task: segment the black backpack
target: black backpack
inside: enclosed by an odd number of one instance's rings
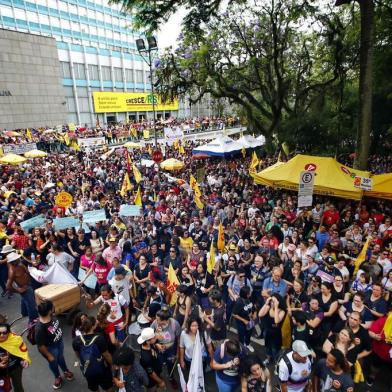
[[[80,336],[81,345],[79,353],[80,359],[80,367],[81,371],[84,376],[89,378],[96,377],[102,375],[106,368],[106,364],[98,347],[95,342],[99,335],[95,335],[88,344],[83,337],[84,336]]]
[[[279,363],[283,360],[287,367],[288,368],[289,376],[289,378],[293,370],[293,368],[291,362],[288,357],[288,354],[292,351],[288,349],[282,349],[278,354],[278,356],[275,363],[275,374],[278,375],[279,375]]]

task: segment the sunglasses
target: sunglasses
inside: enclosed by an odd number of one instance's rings
[[[8,331],[0,331],[0,336],[4,336],[8,335]]]

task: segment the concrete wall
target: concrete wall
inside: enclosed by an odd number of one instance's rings
[[[0,29],[0,128],[8,130],[33,127],[53,126],[66,123],[66,114],[65,95],[60,74],[60,67],[55,39],[46,37]]]

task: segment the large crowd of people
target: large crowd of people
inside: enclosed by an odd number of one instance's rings
[[[392,206],[383,200],[365,199],[360,202],[314,195],[313,206],[298,209],[296,193],[255,185],[249,173],[250,157],[192,159],[192,144],[182,142],[183,152],[176,146],[166,147],[166,157],[179,157],[185,164],[184,170],[168,174],[154,166],[140,166],[141,157],[148,153],[147,148],[125,151],[121,148],[102,159],[102,152],[92,150],[53,154],[15,166],[1,166],[0,171],[0,240],[1,244],[0,279],[2,303],[12,296],[20,296],[22,316],[28,316],[30,339],[48,365],[54,377],[53,390],[74,379],[64,354],[64,343],[71,344],[79,362],[88,390],[153,391],[169,386],[178,390],[178,363],[187,380],[196,341],[200,338],[204,374],[214,372],[215,390],[222,392],[270,392],[277,383],[283,392],[352,392],[357,382],[371,387],[380,369],[392,366]],[[33,292],[42,285],[30,276],[31,269],[43,271],[57,262],[77,278],[85,271],[78,284],[84,292],[85,312],[76,315],[71,336],[64,336],[59,319],[53,315],[53,303],[47,300],[36,305]],[[21,337],[14,334],[4,314],[0,319],[0,391],[24,391],[22,380],[23,369],[32,365],[27,348]],[[54,218],[81,216],[87,211],[105,209],[105,221],[56,230]],[[129,165],[127,154],[143,175],[139,185],[130,169],[131,190],[120,192]],[[125,217],[120,214],[120,205],[134,205],[138,188],[141,194],[141,215]],[[137,339],[140,356],[129,347],[128,330],[136,322],[141,329]],[[68,208],[56,206],[56,195],[62,191],[70,193],[74,200]],[[23,222],[41,214],[46,220],[42,226],[23,231]],[[201,207],[188,185],[192,174],[199,182]],[[173,268],[179,282],[173,286],[168,276]],[[85,283],[94,274],[97,287],[88,288]],[[273,157],[266,157],[261,165],[273,163]],[[211,270],[212,252],[215,261]]]

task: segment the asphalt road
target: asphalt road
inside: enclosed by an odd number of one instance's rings
[[[23,372],[23,379],[25,392],[47,392],[52,390],[52,385],[54,378],[48,367],[46,362],[38,352],[36,346],[32,346],[28,343],[29,352],[33,362],[31,366]],[[65,342],[65,358],[70,370],[74,372],[75,380],[71,382],[64,381],[62,390],[67,391],[88,391],[86,383],[77,366],[75,366],[76,359],[71,346],[71,328],[63,317],[60,317],[61,323],[63,330]],[[390,382],[392,385],[392,368],[383,368],[379,373],[375,383],[371,389],[366,388],[363,384],[355,388],[355,392],[363,392],[367,391],[376,392],[392,392]],[[18,295],[14,295],[11,299],[3,298],[0,299],[0,313],[7,315],[10,322],[20,317],[20,300]],[[208,371],[205,378],[206,392],[217,392],[217,388],[215,382],[213,372]],[[27,325],[27,317],[16,322],[12,328],[13,332],[20,333]],[[258,344],[253,342],[253,345],[260,357],[263,358],[264,348]],[[169,387],[166,391],[173,391]],[[83,307],[83,311],[87,310]]]

